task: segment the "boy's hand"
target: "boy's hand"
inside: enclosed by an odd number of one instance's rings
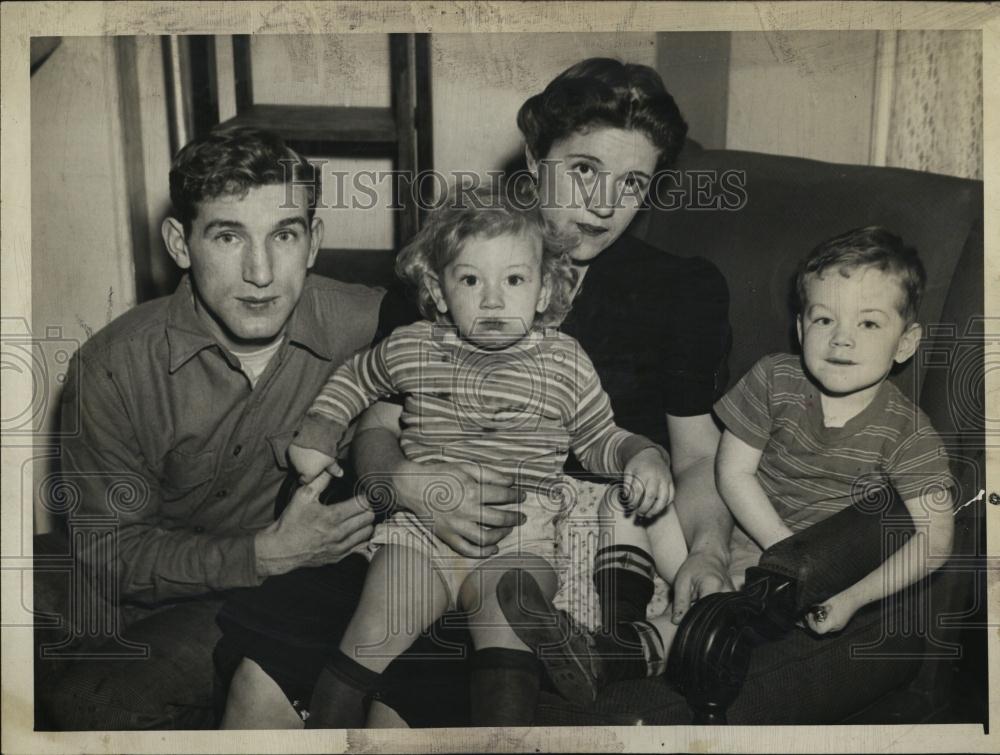
[[[636,515],[648,518],[654,517],[663,512],[672,501],[674,496],[674,486],[672,476],[668,465],[657,448],[646,448],[633,456],[624,467],[624,482],[628,497],[628,502]]]
[[[812,607],[805,617],[805,621],[808,627],[814,632],[821,635],[842,630],[860,607],[850,596],[848,592],[842,592],[828,599],[822,604]]]
[[[333,476],[340,477],[344,474],[342,469],[336,459],[315,449],[307,448],[293,444],[289,446],[289,458],[293,466],[299,473],[301,482],[305,484],[312,483],[322,472],[327,472]]]

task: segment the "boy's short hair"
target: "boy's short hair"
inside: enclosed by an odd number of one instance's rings
[[[538,207],[537,199],[518,192],[493,192],[487,189],[467,190],[452,190],[446,200],[432,212],[419,232],[399,253],[395,266],[396,274],[414,290],[420,312],[428,320],[436,319],[438,314],[428,281],[431,274],[439,278],[447,266],[458,256],[465,241],[473,237],[492,238],[507,234],[537,236],[542,242],[542,275],[548,280],[551,290],[549,305],[545,312],[536,315],[534,325],[540,327],[559,324],[571,308],[572,296],[577,277],[569,256],[572,243],[557,235],[545,222]]]
[[[169,175],[170,194],[174,217],[182,223],[186,234],[190,233],[192,223],[197,216],[197,207],[200,202],[228,195],[244,196],[253,187],[286,184],[299,185],[306,189],[308,198],[307,217],[310,224],[321,196],[321,175],[308,161],[286,145],[279,136],[271,132],[249,127],[237,127],[212,132],[187,144],[175,156]]]
[[[855,269],[871,267],[898,277],[903,293],[902,304],[899,308],[900,314],[908,324],[916,320],[926,283],[926,271],[915,249],[905,245],[900,237],[880,226],[869,226],[850,230],[824,242],[814,248],[800,266],[796,280],[799,310],[803,311],[807,305],[806,284],[810,278],[820,276],[830,269],[842,269],[848,272]]]

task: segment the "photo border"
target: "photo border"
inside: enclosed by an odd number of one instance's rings
[[[724,3],[575,2],[571,3],[444,2],[385,2],[111,3],[11,2],[0,6],[2,26],[2,100],[0,104],[0,145],[2,190],[0,276],[4,317],[31,317],[29,37],[36,36],[265,33],[272,34],[423,32],[536,32],[731,31],[983,29],[983,81],[1000,81],[1000,7],[968,3],[881,3],[859,2]],[[997,631],[988,632],[990,735],[975,725],[837,726],[833,733],[826,727],[695,727],[569,727],[261,732],[33,732],[32,634],[30,627],[8,627],[5,621],[2,633],[2,752],[286,752],[377,751],[410,752],[635,751],[988,752],[1000,750],[1000,695],[996,686],[1000,640]],[[4,446],[2,450],[2,520],[3,588],[1,609],[4,617],[25,612],[20,595],[31,595],[30,518],[22,513],[33,503],[21,500],[22,467],[32,450]],[[984,85],[985,277],[985,316],[1000,319],[1000,87]],[[988,573],[989,625],[1000,626],[1000,573]],[[986,374],[987,415],[1000,417],[1000,373]],[[987,495],[1000,489],[1000,448],[987,448]],[[1000,506],[988,506],[987,531],[991,554],[1000,538]]]

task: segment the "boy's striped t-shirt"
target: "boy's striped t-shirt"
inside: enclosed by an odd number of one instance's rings
[[[892,489],[904,500],[928,495],[930,503],[944,501],[952,483],[945,448],[926,415],[888,380],[884,382],[870,405],[840,428],[824,427],[820,391],[803,371],[800,356],[777,354],[762,358],[713,408],[728,430],[748,444],[763,451],[757,473],[758,480],[783,521],[793,530],[801,530],[849,506],[853,500],[872,509],[887,501]]]
[[[408,459],[419,462],[474,462],[512,475],[520,486],[536,487],[552,485],[560,478],[570,448],[588,471],[611,477],[622,472],[618,452],[623,442],[637,437],[615,425],[610,403],[591,362],[575,339],[554,329],[531,332],[517,344],[498,350],[482,349],[460,338],[455,330],[422,321],[396,329],[373,348],[355,356],[333,374],[311,408],[296,443],[331,453],[331,427],[342,428],[378,398],[398,394],[405,396],[402,424],[401,448]]]

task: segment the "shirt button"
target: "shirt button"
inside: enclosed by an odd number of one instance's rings
[[[196,526],[194,529],[195,532],[200,534],[205,532],[205,528],[202,526]]]
[[[239,456],[242,450],[242,445],[237,445],[233,448],[233,452],[232,452],[234,457]]]
[[[220,490],[215,494],[216,498],[222,499],[223,498],[228,494],[228,490],[222,489],[224,490]]]

